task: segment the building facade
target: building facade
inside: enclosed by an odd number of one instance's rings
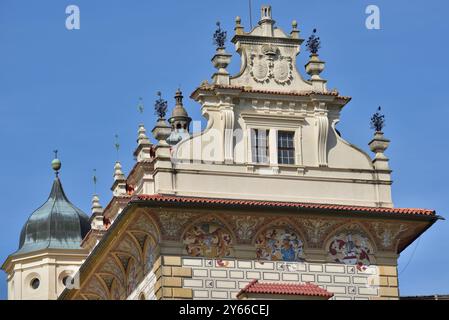
[[[340,94],[336,89],[328,90],[324,79],[320,76],[326,65],[318,56],[319,38],[312,35],[306,45],[311,54],[305,67],[306,80],[296,66],[303,42],[295,20],[289,34],[275,26],[270,6],[262,6],[259,24],[247,33],[237,16],[232,41],[241,60],[241,68],[237,75],[231,76],[227,70],[232,56],[225,49],[226,34],[219,26],[215,34],[217,49],[212,61],[216,69],[211,82],[204,81],[191,95],[207,121],[206,129],[198,133],[190,133],[190,119],[184,106],[181,91],[175,94],[176,103],[169,121],[165,120],[167,102],[161,98],[155,103],[159,118],[152,131],[157,143],[152,145],[143,125],[139,125],[135,165],[126,177],[118,161],[114,168],[113,198],[103,210],[94,196],[91,229],[80,244],[89,254],[74,277],[79,285],[62,291],[59,299],[233,299],[253,297],[281,298],[380,299],[399,299],[397,264],[398,255],[438,219],[434,210],[395,208],[391,196],[391,172],[385,152],[389,143],[382,133],[382,117],[378,114],[374,121],[376,132],[369,145],[374,154],[373,158],[341,137],[336,128],[341,112],[351,98]],[[282,286],[296,286],[296,295],[283,294]]]

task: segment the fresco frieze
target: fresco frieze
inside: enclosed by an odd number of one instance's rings
[[[289,229],[277,227],[273,227],[266,230],[257,236],[255,243],[256,247],[256,255],[257,259],[262,260],[285,261],[304,261],[303,242],[300,238],[297,233]]]
[[[221,225],[214,223],[201,223],[193,226],[187,230],[183,237],[183,241],[187,253],[191,256],[199,257],[199,256],[215,258],[226,257],[231,255],[232,239],[230,232]]]

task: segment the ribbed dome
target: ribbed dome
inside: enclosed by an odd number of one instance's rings
[[[59,249],[79,249],[82,240],[90,229],[89,217],[83,212],[72,204],[67,198],[64,192],[59,178],[55,177],[51,192],[47,201],[31,215],[23,227],[21,232],[19,250],[14,254],[20,254],[48,248]]]

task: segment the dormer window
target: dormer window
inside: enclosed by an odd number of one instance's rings
[[[288,131],[279,131],[278,134],[277,145],[278,143],[278,163],[281,164],[295,164],[295,159],[294,136],[294,132]]]
[[[263,129],[251,129],[251,138],[252,158],[253,163],[269,163],[269,130]]]

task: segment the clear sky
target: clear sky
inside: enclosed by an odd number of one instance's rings
[[[119,157],[127,173],[132,166],[138,123],[143,122],[150,131],[155,121],[152,107],[156,91],[161,90],[172,107],[175,90],[180,85],[186,97],[205,79],[209,79],[214,70],[210,60],[215,51],[211,39],[217,19],[232,36],[235,16],[240,15],[247,31],[249,26],[248,1],[240,0],[151,1],[137,0],[48,0],[44,1],[0,0],[0,198],[2,206],[0,213],[0,261],[17,249],[20,231],[28,216],[46,200],[54,177],[50,165],[55,147],[59,149],[62,166],[61,180],[71,201],[89,214],[92,191],[92,170],[96,167],[99,181],[97,189],[104,206],[110,200],[113,168],[117,156],[114,147],[114,135],[119,134],[121,147]],[[322,75],[329,81],[328,86],[354,98],[343,111],[339,129],[345,139],[367,150],[372,134],[368,120],[379,104],[383,107],[387,118],[385,134],[392,142],[387,152],[393,172],[393,198],[396,206],[433,208],[442,216],[448,216],[449,172],[445,168],[449,160],[447,95],[449,71],[449,45],[447,41],[449,2],[444,0],[382,0],[302,1],[272,0],[273,15],[279,26],[289,33],[292,19],[297,19],[303,39],[316,27],[322,41],[321,58],[326,61],[326,69]],[[402,253],[399,263],[401,295],[449,293],[449,227],[447,222],[440,221]],[[79,5],[81,13],[81,29],[69,31],[65,26],[65,8],[71,4]],[[365,8],[373,3],[380,8],[381,30],[368,30],[365,26]],[[186,99],[185,105],[193,119],[200,119],[199,105]],[[0,272],[0,298],[6,298],[5,274]],[[260,0],[253,0],[253,24],[259,17]],[[138,97],[143,97],[146,109],[142,117],[137,111]],[[239,58],[235,54],[229,71],[236,73],[239,67]],[[303,75],[307,54],[300,54],[298,65]],[[233,46],[228,41],[228,51],[234,53]]]

